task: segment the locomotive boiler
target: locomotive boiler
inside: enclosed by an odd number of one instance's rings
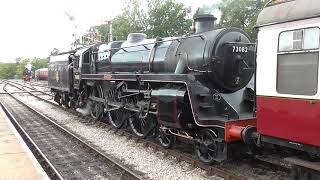
[[[236,128],[255,124],[255,94],[254,85],[255,57],[255,45],[251,43],[245,32],[236,28],[225,28],[213,30],[215,17],[211,15],[198,15],[194,17],[196,29],[194,33],[180,37],[176,37],[148,39],[146,35],[141,33],[131,33],[125,42],[117,41],[106,44],[100,44],[76,50],[67,57],[60,60],[53,60],[49,68],[49,75],[62,78],[53,78],[57,86],[53,82],[50,86],[56,94],[55,100],[62,104],[83,109],[89,109],[91,116],[97,120],[107,121],[117,129],[128,125],[136,135],[142,138],[153,135],[157,138],[162,146],[169,148],[177,138],[185,138],[194,144],[196,154],[201,161],[208,164],[217,161],[225,160],[233,143],[241,139],[241,133]],[[62,69],[68,71],[68,85],[62,85],[69,88],[59,88],[59,82],[63,77],[59,75]],[[53,64],[64,64],[64,67],[58,68]]]

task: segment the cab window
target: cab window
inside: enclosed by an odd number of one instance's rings
[[[319,54],[319,36],[320,32],[319,28],[307,28],[305,29],[300,29],[289,31],[282,32],[279,36],[279,41],[277,61],[277,89],[278,93],[282,94],[305,95],[311,96],[317,94],[318,84],[318,76]]]
[[[83,56],[83,63],[89,64],[90,62],[90,55],[89,51],[88,51],[84,53]]]

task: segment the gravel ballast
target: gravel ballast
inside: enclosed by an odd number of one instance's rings
[[[112,131],[106,131],[106,129],[94,126],[90,126],[83,123],[79,122],[79,117],[71,114],[63,110],[53,106],[45,102],[39,100],[34,97],[20,94],[18,98],[29,105],[35,108],[49,117],[57,121],[58,123],[87,140],[101,149],[106,153],[111,155],[116,158],[121,160],[125,164],[132,167],[136,170],[145,173],[145,178],[148,179],[211,179],[223,179],[216,176],[208,176],[206,172],[198,168],[195,168],[191,165],[185,162],[180,162],[174,157],[164,155],[162,152],[155,152],[152,148],[143,146],[143,145],[127,138],[116,134]]]

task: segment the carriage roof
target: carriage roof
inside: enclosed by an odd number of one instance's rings
[[[37,69],[36,72],[39,71],[47,71],[49,69],[47,68],[39,68],[41,69]]]
[[[259,15],[257,21],[257,25],[258,27],[263,26],[286,22],[294,21],[297,20],[301,20],[309,18],[319,17],[320,15],[320,1],[318,0],[274,0],[269,2]]]

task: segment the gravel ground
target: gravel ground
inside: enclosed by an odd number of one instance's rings
[[[70,114],[60,109],[42,101],[40,101],[31,96],[21,94],[17,97],[23,101],[55,120],[60,124],[86,139],[103,150],[107,153],[120,160],[125,164],[132,167],[136,170],[140,171],[146,174],[144,178],[149,179],[197,179],[223,179],[216,176],[208,176],[206,172],[189,164],[184,162],[178,162],[174,157],[166,156],[160,152],[156,152],[151,148],[146,148],[141,144],[122,136],[115,134],[111,131],[106,131],[106,129],[86,125],[78,121],[79,117]]]

